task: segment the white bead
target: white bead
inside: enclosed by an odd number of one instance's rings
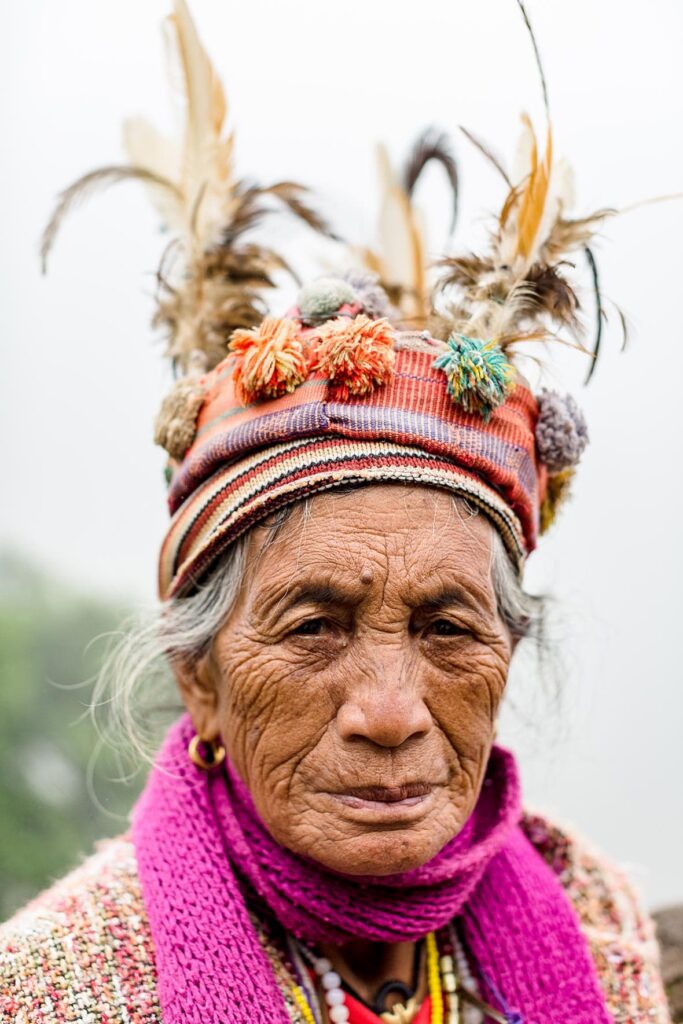
[[[321,977],[321,982],[324,989],[329,989],[340,988],[341,984],[341,978],[337,972],[329,970]]]
[[[330,1008],[329,1012],[329,1018],[336,1024],[346,1024],[349,1017],[349,1011],[346,1005],[342,1004]]]
[[[332,969],[332,964],[327,958],[321,958],[316,960],[314,968],[317,975],[321,976],[331,971]]]
[[[340,988],[333,988],[325,991],[325,1000],[330,1007],[343,1004],[345,999],[343,990]]]

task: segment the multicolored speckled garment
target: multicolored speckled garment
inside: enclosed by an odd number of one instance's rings
[[[128,836],[103,842],[84,864],[33,901],[0,928],[0,1023],[5,1024],[159,1024],[162,1018],[157,997],[153,947],[138,878],[134,850]],[[651,921],[642,911],[626,877],[574,836],[540,816],[526,814],[522,824],[530,840],[558,876],[576,910],[596,964],[609,1009],[618,1024],[671,1024],[658,967],[658,950]],[[293,1024],[304,1024],[289,995],[286,973],[263,931],[262,941],[271,961]]]

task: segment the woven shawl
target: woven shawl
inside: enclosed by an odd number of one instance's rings
[[[519,828],[521,794],[513,755],[494,747],[477,805],[462,831],[427,864],[403,874],[378,878],[361,878],[333,873],[277,844],[258,817],[248,791],[229,763],[216,773],[206,775],[188,761],[187,745],[194,732],[187,714],[170,731],[133,815],[133,834],[143,894],[154,943],[164,1024],[290,1024],[285,1005],[246,909],[245,887],[251,887],[287,930],[309,943],[363,939],[386,942],[414,940],[458,917],[484,995],[513,1021],[529,1024],[603,1024],[610,1023],[597,975],[575,913],[558,881]]]

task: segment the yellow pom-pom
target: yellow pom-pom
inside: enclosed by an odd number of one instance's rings
[[[363,314],[351,319],[340,317],[321,326],[315,333],[315,357],[314,368],[323,374],[337,387],[340,399],[344,400],[351,395],[365,395],[389,381],[393,373],[395,358],[393,329],[386,319],[373,320]]]
[[[308,359],[297,321],[287,318],[266,317],[259,327],[249,330],[235,330],[228,349],[238,357],[233,376],[237,396],[244,406],[260,399],[279,397],[294,390],[308,375]]]

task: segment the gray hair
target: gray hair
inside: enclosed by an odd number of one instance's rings
[[[92,711],[103,742],[133,754],[135,759],[150,760],[158,743],[160,730],[169,715],[176,717],[181,708],[177,702],[169,703],[169,695],[175,689],[170,668],[174,661],[191,662],[208,653],[218,632],[231,613],[245,580],[248,532],[233,543],[191,596],[170,599],[158,608],[146,623],[135,621],[129,624],[107,654],[93,693]],[[493,530],[490,571],[499,613],[515,643],[525,639],[535,644],[540,655],[545,651],[545,598],[527,593],[498,532]],[[272,543],[294,507],[303,507],[304,518],[310,514],[310,498],[278,512],[270,521],[266,544]],[[454,496],[456,511],[469,517],[479,515],[479,510],[464,499]],[[108,712],[104,731],[100,726],[98,715],[102,707]]]

